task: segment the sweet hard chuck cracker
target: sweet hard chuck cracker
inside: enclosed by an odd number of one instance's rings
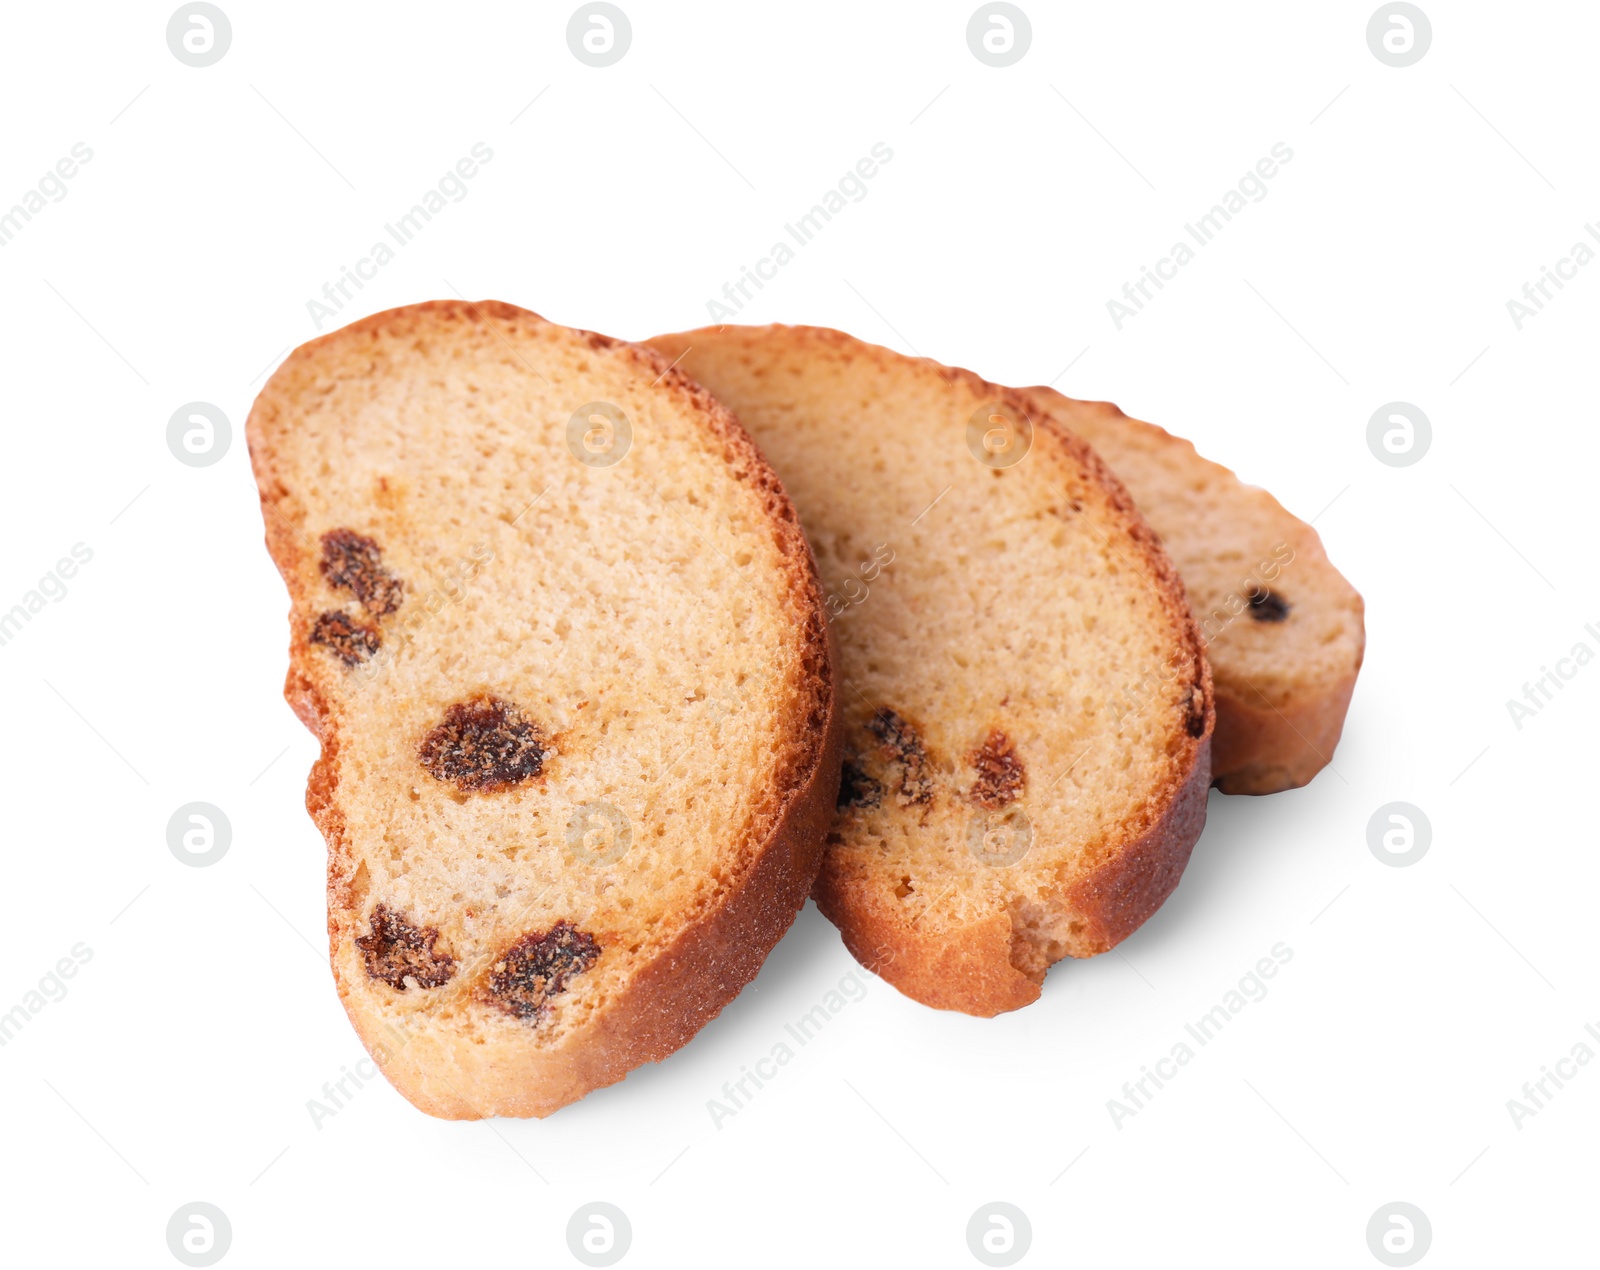
[[[1174,889],[1204,823],[1213,717],[1211,675],[1176,572],[1123,489],[1085,444],[1013,392],[926,360],[906,358],[829,329],[776,327],[703,329],[650,341],[735,411],[781,475],[814,546],[840,653],[838,699],[847,724],[844,773],[815,897],[856,957],[913,999],[984,1016],[1032,1003],[1052,962],[1107,951],[1143,923]]]
[[[1329,561],[1316,530],[1284,509],[1267,491],[1244,484],[1229,469],[1199,456],[1191,443],[1123,413],[1111,404],[1070,399],[1048,388],[1020,389],[1035,409],[1049,413],[1084,438],[1121,478],[1178,567],[1202,632],[1215,679],[1217,719],[1212,758],[1214,782],[1227,793],[1266,794],[1304,785],[1329,762],[1337,745],[1364,654],[1364,609],[1361,597]]]
[[[749,981],[804,901],[817,869],[840,769],[831,651],[814,564],[784,490],[734,417],[652,350],[559,326],[504,303],[438,302],[383,312],[296,349],[262,390],[247,425],[270,551],[291,594],[288,701],[321,742],[306,802],[327,843],[330,957],[338,989],[355,1028],[395,1088],[426,1112],[446,1118],[544,1115],[680,1047]]]

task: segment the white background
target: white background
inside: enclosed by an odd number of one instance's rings
[[[1568,1264],[1591,1258],[1598,1063],[1517,1127],[1506,1103],[1600,1023],[1592,917],[1599,874],[1591,809],[1600,667],[1588,667],[1519,731],[1505,705],[1600,622],[1593,561],[1594,355],[1600,264],[1589,266],[1518,332],[1505,304],[1598,218],[1594,5],[1426,3],[1433,47],[1409,69],[1381,65],[1365,43],[1372,3],[1028,4],[1034,40],[1015,67],[980,65],[964,41],[972,3],[673,4],[626,0],[633,46],[612,68],[580,65],[564,39],[569,5],[224,3],[234,35],[223,61],[195,70],[168,52],[165,4],[12,5],[0,62],[0,208],[83,141],[94,157],[0,253],[1,610],[81,541],[94,557],[0,654],[7,806],[0,1012],[16,1004],[79,941],[93,959],[0,1053],[0,1205],[8,1264],[170,1266],[166,1220],[192,1199],[222,1207],[234,1230],[226,1264],[568,1265],[567,1218],[591,1199],[618,1204],[634,1229],[627,1265],[974,1265],[964,1230],[979,1204],[1004,1199],[1030,1216],[1033,1264],[1375,1265],[1364,1230],[1378,1206],[1403,1199],[1429,1215],[1434,1265]],[[875,979],[736,1116],[715,1126],[706,1104],[855,967],[830,926],[809,907],[754,984],[684,1051],[540,1122],[438,1123],[376,1081],[317,1128],[306,1103],[364,1054],[339,1007],[323,952],[323,846],[301,803],[315,744],[282,703],[287,599],[267,556],[241,428],[253,396],[286,349],[317,333],[306,304],[480,140],[495,157],[338,318],[449,295],[510,300],[566,323],[633,338],[706,323],[708,301],[880,140],[894,159],[739,318],[821,323],[1014,383],[1050,382],[1169,426],[1315,523],[1367,604],[1369,652],[1335,764],[1307,789],[1263,800],[1213,796],[1205,834],[1174,899],[1115,954],[1054,968],[1037,1005],[988,1022],[924,1009]],[[1279,141],[1295,155],[1256,202],[1120,332],[1105,304]],[[1294,956],[1258,1000],[1133,1118],[1115,1126],[1106,1105],[1281,940]],[[225,809],[234,843],[217,866],[188,868],[167,851],[167,817],[193,799]],[[190,469],[167,451],[168,416],[195,399],[218,404],[236,429],[221,463]],[[1416,403],[1435,429],[1424,460],[1396,470],[1367,450],[1367,418],[1393,399]],[[1434,842],[1418,865],[1388,868],[1367,849],[1367,820],[1394,799],[1425,810]]]

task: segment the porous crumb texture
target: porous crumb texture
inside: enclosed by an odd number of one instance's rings
[[[1210,678],[1179,581],[1122,488],[1084,445],[1019,397],[966,372],[907,358],[825,329],[719,327],[652,340],[739,416],[785,481],[814,547],[840,652],[840,705],[846,719],[844,779],[816,897],[858,958],[909,995],[933,1005],[987,1015],[1035,1000],[1046,967],[1062,958],[1104,952],[1143,922],[1175,885],[1203,822],[1212,714]],[[1031,414],[1032,448],[1012,467],[982,462],[985,435]]]
[[[334,972],[352,1020],[400,1092],[438,1116],[541,1115],[678,1047],[740,989],[793,918],[814,877],[838,776],[830,653],[813,562],[781,485],[728,411],[650,350],[548,323],[508,304],[440,302],[380,313],[296,350],[258,397],[247,427],[271,552],[291,592],[291,667],[285,695],[323,743],[306,801],[329,846],[329,931]]]
[[[1111,404],[1070,399],[1046,387],[1022,390],[1035,407],[1053,415],[1088,442],[1121,478],[1181,572],[1215,677],[1218,719],[1213,746],[1213,778],[1225,792],[1265,794],[1305,784],[1331,760],[1364,654],[1364,609],[1361,597],[1330,562],[1315,529],[1287,512],[1266,490],[1244,484],[1229,469],[1201,457],[1191,443],[1123,413]]]

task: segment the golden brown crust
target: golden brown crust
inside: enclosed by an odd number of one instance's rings
[[[821,911],[839,930],[844,943],[860,963],[908,997],[931,1007],[987,1017],[1029,1005],[1039,997],[1045,972],[1026,973],[1012,963],[1013,926],[1008,914],[999,910],[966,924],[931,936],[919,933],[865,872],[856,868],[841,852],[827,852],[812,895]]]
[[[1010,915],[1000,910],[955,929],[930,935],[919,934],[866,870],[858,870],[842,853],[827,852],[812,892],[820,910],[839,928],[843,941],[859,962],[911,998],[932,1007],[988,1017],[1033,1003],[1040,995],[1045,969],[1023,970]],[[1203,828],[1211,776],[1208,746],[1202,744],[1187,774],[1175,777],[1152,801],[1158,809],[1153,824],[1121,845],[1090,875],[1075,882],[1064,894],[1072,913],[1085,924],[1081,942],[1070,955],[1088,956],[1107,951],[1131,935],[1159,909],[1177,886]]]
[[[1085,948],[1094,953],[1109,950],[1139,928],[1159,908],[1177,886],[1204,825],[1211,774],[1208,747],[1201,747],[1198,761],[1182,780],[1165,792],[1167,796],[1157,820],[1090,875],[1076,882],[1067,894],[1072,907],[1086,918]]]
[[[932,1007],[988,1017],[1027,1006],[1040,997],[1045,971],[1023,971],[1013,953],[1013,922],[1002,910],[932,937],[919,934],[867,876],[855,876],[847,857],[829,852],[812,892],[820,910],[837,926],[848,949],[867,968],[911,998]],[[1068,903],[1086,924],[1083,956],[1109,950],[1139,928],[1165,901],[1177,885],[1203,827],[1210,776],[1209,765],[1202,761],[1190,772],[1154,825],[1127,843],[1091,875],[1076,882],[1067,892]]]
[[[1164,901],[1176,885],[1203,826],[1210,775],[1210,743],[1217,716],[1210,667],[1179,574],[1122,483],[1086,442],[1025,393],[990,383],[973,372],[923,360],[951,385],[961,384],[979,398],[1011,404],[1034,421],[1034,454],[1082,471],[1087,481],[1104,489],[1108,505],[1179,637],[1173,661],[1195,686],[1195,729],[1174,757],[1165,783],[1151,791],[1143,826],[1133,826],[1092,873],[1062,890],[1061,901],[1082,923],[1083,932],[1068,954],[1083,957],[1107,950],[1136,930]],[[987,1017],[1027,1005],[1038,998],[1045,970],[1008,912],[996,911],[937,934],[920,932],[882,885],[883,879],[842,850],[828,850],[812,894],[857,960],[908,996],[930,1006]],[[713,327],[656,337],[647,342],[676,360],[701,341],[733,331],[752,343],[786,339],[817,341],[856,356],[902,361],[900,355],[829,328],[775,325],[764,327]]]
[[[816,874],[839,782],[842,727],[834,691],[835,655],[812,554],[781,482],[733,415],[653,350],[589,332],[577,332],[593,348],[619,351],[637,361],[658,387],[683,399],[721,443],[722,456],[737,478],[755,487],[786,567],[788,582],[802,611],[803,693],[792,714],[802,757],[779,775],[766,836],[737,863],[719,896],[588,1022],[553,1045],[511,1047],[456,1041],[434,1029],[405,1036],[357,999],[340,963],[356,937],[361,903],[355,860],[339,798],[340,711],[319,692],[308,618],[312,603],[301,582],[313,545],[296,524],[294,497],[280,480],[265,415],[271,380],[260,396],[245,429],[264,513],[266,545],[290,592],[290,665],[284,697],[323,747],[307,781],[306,806],[328,845],[328,928],[335,983],[354,1027],[393,1085],[415,1105],[434,1116],[471,1120],[488,1115],[543,1116],[678,1049],[738,994],[797,916]],[[292,368],[332,342],[374,336],[391,324],[436,316],[446,321],[546,323],[540,316],[505,303],[445,300],[380,312],[301,346],[283,364]]]
[[[1320,696],[1282,707],[1274,706],[1258,691],[1219,685],[1217,693],[1218,726],[1214,744],[1217,787],[1226,794],[1265,795],[1303,786],[1328,765],[1340,739],[1363,656],[1358,652],[1356,664],[1341,681]]]

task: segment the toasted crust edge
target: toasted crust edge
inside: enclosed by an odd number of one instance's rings
[[[1331,762],[1342,733],[1364,655],[1364,640],[1352,669],[1331,689],[1287,710],[1274,707],[1257,692],[1258,705],[1223,684],[1217,691],[1218,726],[1215,747],[1216,787],[1227,795],[1267,795],[1305,786]]]
[[[594,1090],[622,1080],[635,1066],[663,1059],[688,1041],[742,991],[801,910],[818,870],[839,784],[843,734],[834,681],[837,656],[812,553],[791,501],[757,445],[727,408],[651,348],[572,327],[596,348],[615,348],[638,359],[665,389],[683,394],[725,444],[730,467],[742,460],[766,510],[807,613],[801,657],[812,664],[816,693],[810,713],[796,719],[810,758],[780,791],[774,825],[717,905],[683,930],[578,1036],[578,1043],[552,1052],[531,1047],[481,1063],[463,1062],[461,1051],[495,1047],[413,1040],[391,1052],[384,1044],[389,1022],[355,1002],[338,967],[338,949],[355,934],[351,903],[352,853],[338,795],[336,718],[307,671],[313,650],[296,614],[308,598],[299,593],[294,563],[303,546],[290,522],[272,505],[284,495],[254,405],[245,429],[263,511],[266,546],[290,593],[290,664],[284,688],[285,700],[323,747],[309,774],[305,806],[329,846],[327,885],[329,950],[336,986],[350,1022],[395,1089],[426,1114],[447,1119],[476,1119],[492,1115],[545,1116]],[[557,326],[535,313],[504,302],[443,300],[381,311],[296,347],[283,366],[334,340],[374,329],[403,316],[450,312],[478,323],[500,317]],[[472,1079],[474,1096],[466,1097],[444,1073],[445,1067]]]
[[[903,355],[830,328],[778,324],[750,327],[729,324],[651,337],[646,344],[681,356],[697,338],[743,331],[753,339],[792,334],[830,344],[870,350],[874,356],[925,362],[944,378],[1022,410],[1042,430],[1052,435],[1107,493],[1108,507],[1123,519],[1150,568],[1204,696],[1205,728],[1192,750],[1186,772],[1154,792],[1158,809],[1149,826],[1067,890],[1065,899],[1085,917],[1091,930],[1082,956],[1109,950],[1150,918],[1176,887],[1203,827],[1211,772],[1211,742],[1217,719],[1212,674],[1180,575],[1119,478],[1086,442],[1025,392],[991,383],[970,370]],[[1013,923],[1005,910],[932,936],[917,935],[873,887],[853,884],[854,867],[826,850],[812,896],[859,962],[907,996],[931,1007],[987,1017],[1029,1005],[1040,996],[1045,971],[1026,972],[1012,962]]]
[[[1046,971],[1027,973],[1012,963],[1012,921],[1004,910],[935,936],[916,936],[879,892],[851,885],[849,866],[826,854],[813,893],[820,910],[839,928],[845,944],[861,964],[907,996],[930,1007],[989,1017],[1026,1006],[1040,997]],[[1067,892],[1067,899],[1089,925],[1083,957],[1111,949],[1136,930],[1157,911],[1178,885],[1204,824],[1210,781],[1209,762],[1202,758],[1182,784],[1158,821]]]

